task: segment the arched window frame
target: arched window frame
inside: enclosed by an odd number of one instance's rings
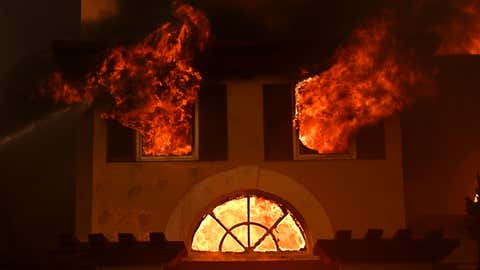
[[[289,259],[293,256],[311,256],[312,252],[312,246],[305,221],[301,214],[287,201],[275,195],[259,190],[249,189],[228,194],[221,197],[209,204],[208,206],[197,219],[197,221],[192,228],[189,238],[188,246],[190,253],[194,257],[201,258],[205,255],[205,258],[226,258],[253,259],[270,257],[278,259],[279,258],[285,258]],[[243,252],[213,251],[202,251],[194,250],[192,247],[194,236],[202,222],[208,215],[212,215],[215,208],[229,201],[246,197],[249,198],[255,196],[269,200],[275,203],[284,211],[284,215],[276,221],[274,225],[269,228],[267,228],[263,225],[252,222],[249,224],[260,225],[268,232],[264,235],[273,235],[272,231],[288,213],[290,213],[301,232],[305,242],[305,247],[300,250],[291,251],[287,250],[283,251],[278,248],[278,241],[274,238],[273,238],[278,251],[259,252],[247,249]],[[229,232],[238,226],[248,224],[248,221],[236,224],[229,229],[225,228],[226,232],[222,239],[222,241]],[[250,203],[248,203],[247,212],[247,216],[249,216],[250,209]],[[218,247],[220,248],[221,242]]]

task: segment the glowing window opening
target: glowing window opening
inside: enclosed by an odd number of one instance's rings
[[[181,155],[173,155],[175,154],[167,155],[148,155],[144,153],[143,148],[142,136],[137,132],[136,135],[136,160],[139,161],[189,161],[198,160],[199,142],[199,103],[197,98],[197,100],[193,107],[191,123],[191,131],[189,135],[192,148],[191,152],[187,154]]]
[[[306,251],[307,246],[306,236],[302,225],[293,208],[270,197],[254,194],[244,194],[218,204],[202,218],[193,235],[191,249],[196,252],[243,253],[301,252]]]
[[[300,139],[300,134],[298,126],[292,124],[293,154],[294,154],[293,159],[296,160],[318,160],[341,159],[356,159],[357,155],[357,151],[355,135],[351,140],[348,148],[346,151],[337,153],[319,153],[315,150],[309,148],[308,146],[304,145]],[[294,90],[292,95],[293,107],[292,112],[295,117],[298,113],[297,108],[297,100],[295,91]]]

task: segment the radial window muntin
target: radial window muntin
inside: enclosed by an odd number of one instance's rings
[[[225,197],[207,210],[194,230],[190,247],[191,251],[197,254],[208,253],[238,255],[248,255],[271,254],[306,253],[309,244],[303,220],[296,210],[287,202],[273,195],[255,190],[250,190],[233,194]],[[208,232],[208,226],[215,227],[214,233]],[[236,207],[240,209],[231,210]],[[265,207],[270,207],[267,211]]]

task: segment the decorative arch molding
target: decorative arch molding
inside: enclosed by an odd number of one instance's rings
[[[327,214],[323,207],[312,193],[303,186],[293,179],[277,172],[255,166],[242,166],[234,169],[222,172],[208,177],[195,185],[185,194],[171,214],[165,229],[166,237],[170,240],[183,241],[190,243],[192,235],[199,221],[205,213],[204,212],[213,202],[226,195],[243,190],[259,190],[275,195],[291,204],[294,208],[298,210],[303,217],[306,224],[305,230],[309,236],[309,241],[315,241],[318,239],[329,239],[334,237],[332,226]],[[309,245],[313,246],[313,242]]]

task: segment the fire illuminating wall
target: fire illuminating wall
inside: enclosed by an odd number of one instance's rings
[[[236,190],[255,188],[276,194],[293,204],[306,219],[309,234],[313,237],[333,237],[333,230],[352,229],[355,237],[361,237],[368,228],[384,228],[386,236],[390,236],[394,231],[405,226],[405,219],[400,129],[398,116],[385,121],[385,144],[386,158],[375,160],[347,160],[293,161],[266,161],[264,150],[264,113],[263,86],[273,82],[268,78],[257,78],[246,80],[226,80],[228,154],[226,160],[220,161],[142,162],[106,162],[106,123],[95,115],[93,132],[92,205],[88,207],[88,199],[78,201],[77,225],[85,228],[77,233],[84,237],[89,232],[102,232],[113,238],[119,232],[135,232],[139,238],[145,237],[149,231],[166,231],[169,238],[191,238],[192,223],[199,222],[192,217],[201,217],[203,208],[215,198]],[[179,226],[183,233],[167,233],[172,227]],[[194,207],[179,210],[186,200]],[[315,203],[304,203],[307,197]],[[83,224],[90,224],[91,228],[87,229]],[[191,239],[171,239],[187,241]]]

